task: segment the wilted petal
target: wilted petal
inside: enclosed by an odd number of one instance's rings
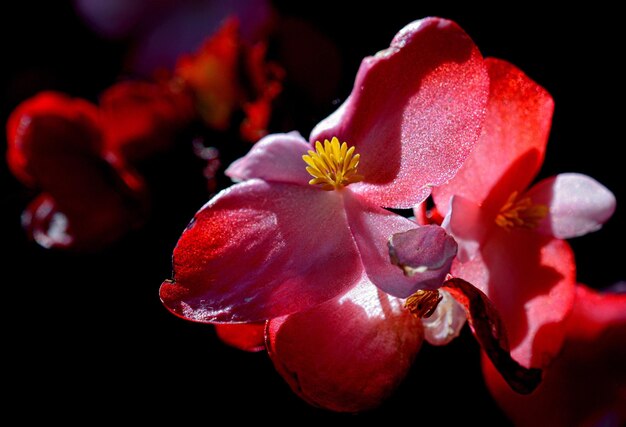
[[[467,317],[474,334],[482,348],[506,381],[516,392],[526,394],[532,392],[539,384],[541,380],[541,370],[534,368],[527,369],[514,360],[510,355],[506,328],[501,319],[500,315],[487,296],[471,284],[461,279],[453,278],[445,283],[443,289],[448,292],[465,308]]]
[[[425,225],[405,232],[393,234],[388,241],[389,256],[392,264],[398,266],[408,278],[412,278],[415,284],[421,289],[435,289],[440,287],[449,271],[457,250],[457,245],[453,238],[449,236],[442,227],[435,225]]]
[[[513,358],[523,366],[543,368],[559,353],[563,340],[564,321],[572,306],[575,287],[575,265],[572,251],[567,242],[550,238],[522,229],[504,230],[496,227],[475,258],[469,263],[453,262],[452,274],[471,282],[488,296],[500,314],[507,330]]]
[[[260,322],[256,323],[228,324],[215,324],[216,335],[224,342],[229,345],[238,349],[251,352],[257,352],[265,349],[265,322]]]
[[[285,134],[275,134],[269,135],[257,142],[245,156],[232,163],[224,173],[235,181],[243,181],[255,178],[271,181],[307,185],[312,176],[306,170],[306,164],[302,158],[312,148],[308,142],[302,138],[297,131]]]
[[[428,18],[410,24],[400,31],[393,40],[389,48],[363,60],[351,94],[342,106],[313,130],[310,141],[330,139],[334,136],[356,147],[356,152],[362,154],[358,172],[366,177],[364,181],[353,185],[353,190],[379,206],[399,208],[410,208],[422,201],[430,194],[430,187],[448,181],[462,164],[478,139],[488,92],[488,80],[483,59],[470,38],[453,22],[436,18]]]
[[[424,336],[427,342],[432,345],[439,346],[446,345],[459,335],[467,319],[464,308],[445,290],[439,289],[439,293],[442,298],[432,315],[428,317],[423,317],[421,321],[424,328]]]
[[[402,308],[402,301],[383,293],[365,279],[345,295],[303,312],[268,321],[268,352],[279,372],[295,392],[311,404],[335,411],[354,412],[370,409],[380,404],[396,387],[406,375],[421,345],[423,337],[420,321]]]
[[[336,192],[326,192],[311,187],[251,180],[222,191],[198,212],[179,240],[173,256],[174,280],[163,283],[160,293],[163,302],[173,313],[190,320],[202,322],[257,322],[302,310],[330,299],[354,286],[361,274],[361,262],[347,223],[341,198]]]
[[[604,186],[592,178],[585,175],[574,173],[565,173],[543,180],[531,188],[527,193],[533,203],[549,206],[549,215],[539,224],[538,231],[563,239],[577,237],[598,230],[612,215],[615,209],[616,201],[614,195]]]
[[[626,328],[626,294],[603,294],[582,286],[577,286],[576,299],[573,310],[567,321],[567,334],[563,350],[545,372],[543,382],[533,394],[525,396],[512,392],[487,360],[483,359],[483,370],[489,390],[508,416],[520,427],[533,427],[539,425],[548,425],[557,427],[576,426],[622,426],[626,421]]]
[[[462,196],[480,205],[488,198],[494,209],[500,208],[512,192],[525,190],[534,177],[542,163],[551,123],[553,108],[553,102],[550,94],[514,66],[502,60],[487,58],[486,62],[491,80],[490,93],[487,112],[481,135],[476,147],[453,179],[448,183],[433,190],[433,195],[438,209],[444,216],[448,212],[450,198],[454,195]]]

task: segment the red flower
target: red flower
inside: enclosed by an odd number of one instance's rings
[[[609,191],[591,178],[577,174],[562,174],[539,183],[527,190],[541,165],[549,132],[553,103],[548,93],[513,66],[503,61],[486,59],[491,85],[487,115],[479,142],[464,165],[450,182],[432,190],[437,210],[447,217],[444,223],[459,244],[459,255],[452,268],[452,274],[473,283],[491,299],[502,316],[508,333],[513,357],[525,367],[543,367],[559,352],[563,337],[563,320],[571,308],[574,294],[575,268],[573,255],[567,243],[561,239],[577,236],[597,229],[612,215],[616,201]]]
[[[565,342],[561,353],[545,371],[543,382],[534,393],[524,396],[513,393],[485,358],[483,366],[486,380],[491,393],[517,426],[549,425],[554,426],[621,426],[626,422],[626,294],[602,294],[579,284],[576,289],[576,294],[573,310],[564,323]]]
[[[122,159],[106,147],[101,118],[97,107],[83,100],[70,98],[59,93],[44,92],[20,104],[11,115],[7,124],[8,149],[7,158],[12,172],[25,184],[40,190],[41,194],[32,202],[23,214],[23,222],[30,235],[43,247],[69,247],[83,249],[94,249],[110,243],[141,221],[144,206],[143,181]]]
[[[230,166],[226,174],[242,182],[220,193],[203,207],[182,235],[174,252],[174,280],[163,282],[160,293],[164,305],[176,315],[199,322],[251,322],[267,320],[270,356],[296,392],[310,402],[335,410],[352,411],[374,407],[402,379],[422,341],[421,322],[403,309],[401,300],[422,286],[439,287],[446,274],[444,267],[456,253],[456,244],[437,226],[420,228],[434,244],[424,250],[422,260],[428,267],[409,280],[389,260],[386,241],[394,233],[415,228],[417,224],[380,207],[409,208],[429,196],[431,186],[449,180],[467,156],[480,132],[488,86],[483,60],[468,36],[454,23],[439,19],[427,19],[410,24],[394,38],[390,48],[363,61],[350,98],[332,115],[317,126],[308,143],[297,134],[270,135],[253,147],[250,153]],[[353,145],[340,144],[334,134]]]

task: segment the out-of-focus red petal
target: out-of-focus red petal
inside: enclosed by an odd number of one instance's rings
[[[534,204],[541,204],[549,207],[549,215],[538,225],[537,230],[548,235],[563,239],[577,237],[598,230],[612,215],[615,210],[616,200],[614,195],[604,186],[592,178],[585,175],[574,173],[565,173],[543,180],[531,188],[526,194]]]
[[[449,293],[465,308],[468,320],[474,334],[482,348],[510,386],[519,393],[527,394],[533,391],[539,384],[541,380],[541,370],[534,368],[527,369],[523,367],[511,357],[506,330],[498,312],[485,294],[471,284],[459,278],[452,278],[444,283],[443,289]]]
[[[452,180],[448,183],[434,189],[433,196],[437,207],[444,216],[448,211],[450,198],[454,195],[460,195],[480,205],[489,198],[490,209],[499,209],[513,191],[523,192],[533,179],[542,163],[551,123],[553,108],[553,101],[549,93],[514,66],[502,60],[487,58],[486,62],[491,82],[487,114],[479,141],[472,153]]]
[[[216,196],[198,212],[179,240],[173,256],[174,281],[167,281],[162,285],[160,293],[163,303],[176,315],[199,322],[257,322],[302,310],[323,302],[351,288],[359,279],[362,268],[358,252],[348,226],[341,196],[336,192],[328,192],[307,186],[251,180],[231,187]]]
[[[564,330],[564,320],[571,310],[575,288],[575,266],[573,253],[567,242],[551,238],[523,229],[505,230],[495,226],[489,238],[483,243],[480,253],[469,263],[453,263],[452,275],[468,280],[487,295],[500,314],[507,330],[513,358],[523,366],[543,368],[556,356],[562,345]]]
[[[285,134],[275,134],[269,135],[256,143],[246,155],[232,163],[224,173],[235,181],[243,181],[255,178],[271,181],[307,185],[312,176],[306,170],[306,164],[302,158],[313,147],[296,132]]]
[[[385,207],[410,208],[424,200],[430,193],[432,186],[444,183],[452,177],[469,154],[478,138],[488,94],[488,78],[482,57],[469,37],[453,22],[436,18],[428,18],[410,24],[397,34],[389,48],[363,60],[351,94],[342,106],[314,129],[310,138],[311,142],[336,137],[356,147],[356,152],[361,154],[359,173],[365,176],[365,181],[353,185],[353,191],[358,192],[372,202]]]
[[[485,357],[483,361],[483,371],[491,393],[516,425],[532,427],[538,425],[548,425],[558,427],[574,426],[623,425],[626,421],[626,329],[626,294],[602,294],[582,286],[578,286],[573,310],[567,321],[567,334],[563,350],[545,372],[543,382],[532,395],[521,396],[511,391]]]
[[[369,280],[386,293],[402,298],[409,296],[422,287],[420,279],[406,277],[401,269],[391,263],[387,244],[391,236],[396,233],[401,233],[416,228],[418,224],[399,215],[378,207],[356,194],[345,191],[344,199],[345,207],[348,217],[348,223],[360,254],[361,259]]]
[[[430,224],[441,225],[444,219],[444,218],[435,207],[428,208],[427,201],[423,201],[414,207],[413,210],[415,217],[416,222],[421,225],[426,225]]]
[[[265,349],[265,322],[260,322],[256,323],[232,324],[215,324],[216,335],[224,342],[229,345],[238,349],[251,352],[257,352]]]
[[[236,19],[228,19],[223,26],[210,37],[206,41],[197,53],[181,56],[177,64],[175,73],[191,90],[195,94],[197,108],[202,118],[207,125],[218,130],[225,130],[229,127],[232,114],[239,105],[242,96],[239,81],[239,69],[240,41],[238,32],[239,26]]]
[[[25,224],[33,236],[44,236],[39,242],[48,242],[43,245],[66,247],[85,249],[92,249],[111,243],[139,221],[144,210],[143,184],[140,178],[113,155],[108,156],[102,150],[102,137],[95,106],[84,101],[53,93],[44,93],[27,101],[16,110],[17,117],[13,118],[19,124],[14,132],[9,133],[14,137],[9,142],[12,150],[17,150],[24,162],[21,169],[31,182],[44,192],[44,196],[32,203],[25,215]],[[54,238],[52,234],[58,236],[61,229],[67,238]]]
[[[295,392],[311,404],[338,412],[355,412],[370,409],[378,405],[392,392],[405,376],[423,340],[423,333],[420,321],[402,308],[402,301],[385,294],[364,279],[359,285],[346,294],[303,312],[269,321],[267,333],[268,339],[268,352],[277,369]]]
[[[393,234],[388,241],[388,246],[391,263],[400,267],[406,276],[413,279],[414,283],[421,289],[435,289],[439,288],[450,271],[451,265],[457,251],[457,245],[453,238],[441,227],[436,225],[427,225],[411,229],[405,232]]]
[[[181,129],[194,117],[193,100],[189,93],[180,88],[176,88],[174,84],[128,81],[115,84],[106,90],[102,95],[100,101],[100,109],[102,116],[102,123],[105,140],[108,149],[120,153],[126,160],[136,160],[144,158],[158,152],[164,151],[174,144],[176,133]]]

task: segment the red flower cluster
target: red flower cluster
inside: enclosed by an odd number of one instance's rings
[[[194,120],[200,120],[209,128],[222,131],[232,126],[234,112],[243,111],[245,117],[240,126],[242,140],[253,142],[266,133],[272,102],[281,90],[282,71],[275,65],[264,61],[265,49],[263,44],[249,46],[240,39],[236,20],[228,20],[216,34],[209,38],[197,54],[182,57],[172,76],[154,81],[125,81],[115,84],[103,92],[98,105],[54,92],[44,92],[20,104],[11,115],[7,125],[8,147],[7,159],[11,170],[22,183],[41,191],[41,195],[32,202],[23,215],[23,223],[29,234],[42,246],[81,249],[96,249],[111,243],[145,219],[147,206],[146,184],[133,167],[138,161],[170,149],[177,139],[176,135]],[[217,162],[215,155],[208,160]]]

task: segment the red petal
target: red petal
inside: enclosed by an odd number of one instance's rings
[[[536,204],[541,204],[549,207],[549,215],[540,224],[537,231],[562,239],[577,237],[598,230],[612,215],[615,210],[616,200],[614,195],[605,187],[594,179],[582,174],[570,173],[565,173],[543,180],[531,188],[526,194]]]
[[[422,343],[423,335],[420,321],[402,309],[402,302],[381,292],[366,279],[345,295],[303,312],[268,321],[268,352],[278,371],[290,385],[294,392],[311,404],[335,411],[354,412],[370,409],[380,404],[396,387],[406,375]]]
[[[573,301],[575,285],[575,267],[573,254],[569,246],[565,241],[547,238],[539,234],[522,229],[505,230],[495,227],[489,239],[485,241],[475,259],[468,263],[454,263],[452,270],[454,275],[471,282],[487,295],[501,315],[507,330],[513,358],[525,367],[545,367],[560,350],[563,338],[564,319],[569,313]]]
[[[12,121],[19,123],[9,143],[23,161],[21,171],[46,194],[29,206],[26,218],[26,225],[33,236],[45,236],[39,242],[47,241],[46,245],[67,247],[70,238],[72,248],[91,249],[111,243],[139,221],[143,212],[142,182],[134,173],[113,156],[104,157],[101,147],[102,137],[97,119],[95,106],[81,100],[75,100],[56,93],[44,93],[25,102],[17,109]],[[50,233],[59,235],[60,229],[68,238],[54,238]]]
[[[626,421],[626,328],[626,294],[601,294],[579,285],[573,310],[567,322],[567,334],[562,353],[544,373],[544,381],[534,393],[528,396],[520,396],[509,389],[488,361],[484,360],[483,367],[486,380],[491,393],[516,425],[533,427],[537,425],[564,426],[623,425]]]
[[[469,37],[453,22],[435,18],[428,18],[410,24],[398,33],[388,49],[363,60],[351,95],[336,112],[318,125],[312,132],[311,141],[330,139],[334,136],[356,147],[356,152],[362,154],[358,172],[365,176],[365,181],[350,187],[381,207],[410,208],[424,200],[430,192],[430,187],[449,181],[469,154],[478,138],[488,92],[488,79],[482,57]]]
[[[341,198],[337,192],[325,192],[312,187],[252,180],[231,187],[216,196],[198,213],[181,237],[174,252],[174,282],[166,281],[161,288],[161,297],[165,305],[175,314],[188,319],[203,322],[250,322],[261,321],[302,310],[325,301],[351,288],[361,275],[361,262],[347,223]]]
[[[468,320],[474,334],[483,349],[507,382],[516,392],[526,394],[532,392],[539,384],[541,380],[541,371],[533,368],[527,369],[519,365],[510,355],[505,327],[498,312],[491,303],[485,294],[469,283],[461,279],[453,278],[444,283],[443,289],[450,293],[465,308]]]
[[[447,216],[444,221],[443,226],[454,238],[458,244],[458,253],[457,257],[459,261],[466,262],[474,258],[477,254],[492,225],[487,220],[481,207],[466,199],[460,196],[453,196],[450,203],[450,209]]]
[[[450,198],[454,195],[460,195],[480,205],[489,197],[489,204],[498,210],[513,191],[521,192],[527,188],[542,163],[551,123],[554,102],[548,93],[514,66],[504,61],[490,58],[485,61],[488,67],[491,84],[487,114],[479,141],[474,150],[457,174],[450,182],[432,190],[437,207],[443,215],[447,215]]]
[[[194,114],[192,100],[188,93],[176,88],[172,85],[128,81],[116,84],[107,89],[102,95],[100,105],[107,147],[111,150],[120,152],[123,157],[129,160],[137,160],[168,149],[176,140],[174,135],[193,118]]]
[[[244,351],[255,352],[261,351],[265,349],[265,322],[261,322],[257,323],[233,324],[216,324],[215,327],[217,335],[222,341],[231,346]]]
[[[386,293],[402,298],[409,296],[421,287],[422,283],[414,278],[405,277],[401,269],[391,263],[387,244],[393,234],[400,233],[416,228],[417,224],[399,215],[373,205],[359,196],[345,190],[345,206],[348,217],[348,222],[358,248],[362,262],[369,280]]]
[[[286,134],[272,134],[257,142],[245,156],[232,163],[225,171],[226,175],[237,181],[243,181],[255,178],[278,182],[300,184],[306,186],[312,177],[306,170],[306,164],[301,157],[313,148],[296,131]]]

